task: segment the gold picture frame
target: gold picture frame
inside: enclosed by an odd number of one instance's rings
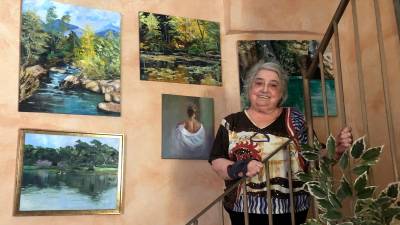
[[[122,187],[124,139],[123,134],[105,134],[26,129],[19,129],[19,137],[15,194],[14,215],[19,216],[97,214],[120,214],[122,209]]]

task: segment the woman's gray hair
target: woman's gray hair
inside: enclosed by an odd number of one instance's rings
[[[258,72],[262,70],[266,70],[274,72],[277,74],[280,81],[281,86],[282,90],[282,98],[279,104],[280,107],[286,100],[288,96],[288,90],[287,86],[288,82],[288,77],[287,75],[279,64],[272,62],[259,62],[252,67],[247,74],[244,85],[244,92],[245,96],[249,99],[249,91]]]

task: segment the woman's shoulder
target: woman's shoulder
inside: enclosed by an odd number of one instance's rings
[[[232,113],[225,117],[224,120],[229,121],[233,121],[243,118],[244,115],[245,117],[245,115],[244,111],[240,111],[238,112]]]
[[[244,111],[242,111],[238,112],[232,113],[223,118],[220,125],[225,126],[223,127],[228,128],[234,126],[244,119],[245,115]]]
[[[301,111],[294,107],[285,107],[284,110],[289,114],[290,118],[297,119],[305,120],[304,119],[304,115]]]
[[[292,107],[287,107],[286,109],[285,107],[287,118],[287,122],[293,127],[297,130],[300,130],[304,128],[305,124],[305,118],[303,113],[296,108]]]

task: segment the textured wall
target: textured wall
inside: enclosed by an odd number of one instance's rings
[[[328,23],[331,19],[340,1],[336,0],[327,1],[325,0],[270,0],[266,1],[254,0],[224,0],[227,8],[229,8],[226,14],[226,23],[230,25],[230,30],[228,31],[233,33],[243,31],[252,32],[250,33],[266,31],[281,33],[287,32],[294,33],[306,33],[317,34],[325,32]]]
[[[399,67],[399,39],[396,22],[394,14],[393,1],[389,0],[378,1],[379,5],[382,25],[382,34],[384,42],[383,48],[379,50],[377,26],[373,0],[363,1],[356,1],[359,36],[360,41],[361,67],[358,69],[356,58],[355,41],[352,12],[352,5],[349,6],[339,26],[340,39],[343,73],[345,103],[346,109],[347,121],[354,129],[354,133],[356,137],[366,135],[371,146],[384,145],[384,151],[380,161],[373,170],[372,177],[373,183],[377,185],[384,185],[395,180],[393,169],[391,150],[393,150],[397,156],[397,163],[400,158],[400,129],[398,125],[400,122],[400,107],[397,102],[400,95],[400,79],[398,75]],[[389,126],[390,122],[394,127],[394,133],[393,137],[395,146],[390,146],[389,131]],[[363,123],[363,107],[362,95],[365,95],[366,123]],[[389,101],[385,101],[384,88],[388,90]],[[363,81],[364,87],[363,89],[359,82],[359,74]],[[387,62],[382,64],[380,52]],[[389,112],[392,114],[392,121],[387,120]],[[386,78],[387,83],[383,83]]]

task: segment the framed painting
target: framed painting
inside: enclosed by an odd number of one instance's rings
[[[288,98],[283,106],[295,107],[304,113],[304,99],[302,78],[297,61],[299,56],[306,55],[310,58],[313,57],[318,47],[318,42],[314,40],[251,40],[249,41],[238,41],[239,69],[241,104],[243,109],[248,107],[248,101],[244,93],[244,85],[247,74],[251,67],[260,61],[269,62],[275,62],[281,65],[284,70],[288,75],[289,79],[288,84]],[[332,53],[329,47],[324,56],[324,75],[325,75],[328,109],[328,116],[336,116],[336,98],[334,76],[333,70]],[[320,74],[320,69],[317,67],[316,74],[317,79],[310,80],[310,84],[312,112],[312,116],[323,116],[324,114]]]
[[[52,215],[75,214],[120,214],[121,210],[122,190],[123,154],[123,135],[117,134],[104,134],[82,133],[51,131],[42,130],[20,129],[19,136],[18,159],[14,215]]]
[[[49,0],[23,0],[22,4],[20,44],[19,106],[19,112],[39,112],[86,115],[120,116],[121,112],[120,53],[120,27],[121,19],[120,14],[114,12],[82,7]]]
[[[148,12],[139,12],[139,29],[140,51],[140,79],[144,80],[191,84],[222,86],[221,67],[220,38],[220,28],[219,23],[210,21],[157,14]]]
[[[400,0],[393,0],[394,7],[395,13],[396,18],[397,26],[399,37],[400,39]]]
[[[162,159],[208,159],[211,147],[214,137],[214,106],[212,98],[196,97],[172,95],[162,94]]]

